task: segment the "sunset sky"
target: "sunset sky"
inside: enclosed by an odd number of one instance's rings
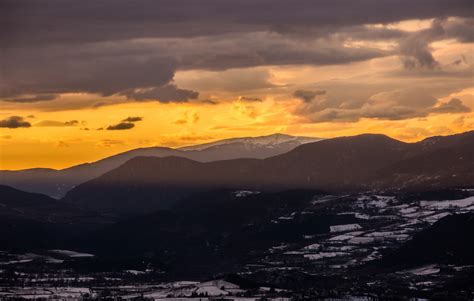
[[[99,159],[123,151],[139,147],[160,146],[176,147],[232,137],[265,135],[276,133],[321,137],[332,137],[365,133],[382,133],[404,141],[417,141],[429,136],[457,133],[474,129],[474,0],[317,0],[313,1],[253,0],[134,0],[0,0],[0,169],[20,169],[38,167],[62,168]]]

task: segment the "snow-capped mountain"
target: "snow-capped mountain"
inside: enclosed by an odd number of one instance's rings
[[[253,148],[264,147],[268,148],[277,147],[283,144],[295,144],[299,145],[319,141],[323,138],[312,137],[298,136],[293,136],[285,134],[277,133],[272,135],[253,137],[246,137],[225,139],[213,142],[203,144],[187,146],[178,149],[185,150],[202,150],[211,147],[233,144],[239,143],[244,145],[249,148]]]

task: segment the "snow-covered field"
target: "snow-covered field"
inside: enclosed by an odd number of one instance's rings
[[[355,223],[339,224],[330,225],[328,234],[321,237],[304,237],[307,241],[314,242],[302,247],[295,249],[296,246],[286,245],[281,251],[285,257],[279,257],[278,261],[283,266],[291,264],[298,258],[312,262],[318,266],[323,264],[335,273],[340,273],[340,269],[362,264],[368,261],[377,259],[381,257],[382,250],[393,248],[410,239],[416,233],[448,215],[474,211],[474,196],[456,200],[426,201],[428,200],[403,201],[394,196],[367,195],[359,195],[355,201],[348,204],[343,212],[339,212],[338,216],[352,216],[359,221]],[[312,206],[329,206],[339,200],[334,196],[326,196],[312,200]],[[277,256],[278,249],[274,247],[273,256]],[[417,273],[428,273],[432,270]]]
[[[241,297],[237,296],[246,293],[246,290],[235,284],[221,279],[203,282],[183,281],[145,285],[113,286],[103,287],[99,286],[95,287],[58,287],[52,286],[36,287],[32,286],[28,287],[20,287],[0,288],[0,299],[14,298],[20,298],[28,300],[84,300],[84,298],[96,298],[99,300],[106,296],[105,293],[114,295],[121,298],[119,300],[129,300],[142,297],[148,300],[199,300],[203,301],[213,297],[227,297],[232,296],[230,300],[260,300],[260,297]],[[256,294],[262,294],[269,291],[268,287],[255,288]],[[264,300],[291,300],[287,298],[267,298]]]

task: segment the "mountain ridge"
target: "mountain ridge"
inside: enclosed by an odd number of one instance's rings
[[[213,142],[213,145],[194,150],[190,149],[188,150],[176,149],[165,147],[156,147],[140,148],[127,151],[90,163],[84,163],[63,169],[58,170],[52,169],[37,168],[17,171],[0,171],[0,184],[11,186],[25,191],[42,193],[57,198],[63,197],[67,191],[79,184],[99,176],[121,165],[131,158],[138,156],[146,156],[163,157],[172,155],[185,157],[204,162],[216,160],[234,159],[243,157],[256,158],[264,158],[284,153],[303,143],[307,143],[308,139],[319,140],[321,138],[311,138],[278,134],[266,136],[225,139]],[[267,144],[261,142],[251,147],[247,147],[248,143],[256,140],[261,141],[267,140]],[[280,137],[279,143],[268,143],[273,142],[272,137]],[[281,139],[284,135],[285,139]]]
[[[468,142],[455,144],[461,149],[454,152],[438,146],[431,149],[420,143],[405,143],[383,135],[372,135],[371,134],[329,139],[300,146],[287,153],[264,159],[241,159],[207,162],[198,162],[177,157],[154,158],[150,157],[137,157],[102,176],[80,185],[69,192],[63,200],[96,209],[108,209],[127,212],[132,209],[148,210],[166,208],[176,201],[193,193],[221,189],[236,189],[274,191],[289,189],[314,189],[341,192],[380,189],[413,189],[426,187],[468,185],[474,183],[474,165],[474,158],[465,160],[471,165],[465,166],[456,159],[459,153],[474,154],[474,135],[467,135]],[[424,161],[416,160],[408,166],[408,170],[400,177],[390,169],[398,170],[395,163],[425,155],[429,157]],[[437,165],[441,167],[438,156],[440,151],[453,166],[449,171],[459,175],[453,182],[451,174],[436,170]],[[442,176],[433,179],[421,164],[434,167],[431,171]],[[447,141],[447,147],[453,147],[453,141]],[[410,182],[414,177],[422,180]],[[104,206],[104,199],[108,200],[108,206]],[[432,151],[435,155],[428,156]]]

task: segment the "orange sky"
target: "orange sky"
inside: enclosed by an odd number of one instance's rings
[[[400,58],[395,54],[354,63],[324,66],[298,65],[252,67],[217,71],[195,70],[180,70],[174,76],[174,83],[181,88],[200,91],[199,99],[185,103],[131,102],[119,95],[105,96],[87,93],[62,93],[59,99],[32,103],[0,102],[0,120],[12,116],[21,116],[32,125],[28,128],[0,128],[0,169],[21,169],[37,167],[62,168],[85,162],[94,161],[107,156],[137,147],[164,146],[174,147],[207,142],[230,137],[266,135],[276,133],[321,137],[332,137],[365,133],[382,133],[404,141],[416,141],[432,135],[445,135],[474,129],[474,84],[473,79],[474,43],[460,43],[451,39],[435,41],[430,45],[433,56],[440,65],[439,72],[421,71],[413,75],[404,72]],[[374,110],[379,114],[386,104],[392,104],[391,95],[402,95],[407,91],[417,91],[420,87],[436,100],[436,107],[455,98],[472,111],[449,113],[435,111],[411,117],[407,116],[396,120],[392,118],[370,117]],[[325,121],[326,116],[294,95],[294,91],[299,89],[308,90],[325,90],[324,94],[313,99],[321,105],[337,98],[362,97],[367,89],[375,89],[370,101],[360,109],[346,111],[345,102],[337,106],[344,114],[350,113],[351,117]],[[387,26],[410,31],[421,30],[430,26],[431,20],[414,20]],[[128,117],[143,117],[132,129],[111,131],[104,129]],[[374,47],[390,50],[397,46],[390,42],[377,42],[352,40],[346,42],[353,47]],[[77,119],[77,124],[68,127],[62,123]],[[462,57],[464,62],[456,65],[451,62]],[[265,84],[251,86],[260,79]],[[383,107],[376,101],[382,97]],[[399,105],[395,103],[393,107],[387,106],[387,111]],[[107,105],[97,106],[101,101]],[[354,118],[352,114],[362,114]]]

